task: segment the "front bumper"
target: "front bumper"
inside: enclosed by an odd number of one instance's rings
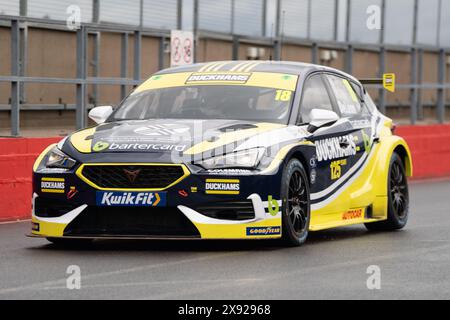
[[[247,173],[230,175],[231,171],[207,172],[183,165],[186,174],[168,187],[157,189],[148,189],[102,188],[88,180],[80,172],[80,166],[69,172],[59,173],[33,172],[33,197],[32,236],[43,237],[104,238],[121,238],[208,239],[265,239],[281,237],[280,173],[276,172],[270,175],[251,174]],[[237,188],[230,190],[219,190],[210,186],[221,186],[225,184],[232,184]]]

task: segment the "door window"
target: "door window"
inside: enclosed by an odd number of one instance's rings
[[[360,98],[358,98],[358,95],[354,88],[351,84],[347,79],[336,76],[331,75],[327,75],[331,86],[336,98],[339,109],[343,117],[347,117],[357,115],[361,113],[361,107]]]
[[[307,79],[304,85],[302,100],[300,110],[300,116],[299,123],[309,123],[311,119],[310,118],[310,113],[312,109],[322,109],[326,110],[333,111],[332,104],[327,90],[324,82],[321,75],[314,75]]]

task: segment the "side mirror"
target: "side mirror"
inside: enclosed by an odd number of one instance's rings
[[[330,124],[335,122],[339,120],[339,116],[333,111],[321,109],[312,109],[310,112],[309,116],[310,122],[309,126],[308,131],[313,132],[319,128]]]
[[[112,114],[113,110],[112,106],[99,106],[90,110],[89,114],[89,118],[91,119],[98,124],[100,124],[104,123],[111,114]]]

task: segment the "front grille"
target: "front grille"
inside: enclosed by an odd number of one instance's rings
[[[131,208],[127,207],[103,207],[89,206],[65,228],[64,235],[69,236],[108,236],[165,237],[199,237],[200,235],[197,229],[185,215],[176,208],[166,207],[135,207]]]
[[[183,176],[184,172],[182,166],[178,165],[169,165],[165,166],[161,165],[87,165],[83,168],[81,173],[83,177],[101,188],[110,188],[141,189],[160,189],[165,188],[172,184]]]
[[[251,200],[245,200],[241,201],[232,201],[216,202],[209,204],[198,206],[194,209],[202,214],[212,218],[227,220],[243,220],[252,219],[255,217],[253,204]]]

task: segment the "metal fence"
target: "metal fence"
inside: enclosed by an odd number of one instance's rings
[[[68,31],[62,15],[48,14],[36,0],[20,0],[18,6],[10,5],[8,10],[2,10],[5,0],[0,0],[0,13],[7,13],[0,16],[0,25],[11,27],[11,75],[0,75],[0,82],[11,83],[11,136],[20,136],[20,114],[24,83],[42,83],[71,84],[76,86],[76,128],[84,128],[87,124],[87,112],[86,85],[120,85],[122,98],[126,93],[126,87],[140,84],[141,54],[141,36],[152,36],[160,39],[158,58],[160,68],[164,67],[164,55],[171,28],[193,28],[196,46],[201,39],[214,39],[230,41],[232,45],[232,59],[237,59],[240,44],[249,44],[265,46],[273,49],[273,59],[280,60],[283,44],[310,46],[312,63],[318,63],[319,48],[345,50],[345,70],[352,74],[354,50],[365,50],[378,53],[379,58],[378,70],[380,77],[386,70],[386,52],[393,50],[411,54],[410,83],[396,86],[401,90],[410,90],[410,120],[414,125],[421,113],[421,92],[426,89],[437,90],[436,120],[443,123],[445,118],[445,90],[450,88],[450,83],[446,83],[447,56],[450,52],[450,0],[427,0],[428,10],[420,10],[425,4],[424,0],[313,0],[224,0],[220,2],[205,0],[170,0],[156,8],[149,5],[161,2],[151,0],[109,1],[108,10],[103,10],[105,2],[98,0],[78,0],[90,14],[82,19],[80,27],[76,30],[77,69],[75,78],[31,77],[25,75],[24,68],[27,58],[27,27],[38,27]],[[116,78],[98,77],[97,71],[92,78],[87,76],[87,34],[95,35],[100,32],[121,33],[121,76]],[[354,26],[361,24],[361,13],[368,3],[379,3],[380,13],[380,29],[366,37],[360,37],[365,31]],[[423,52],[438,53],[438,78],[435,83],[423,83]],[[391,35],[393,29],[398,28],[397,18],[401,23],[405,17],[394,17],[392,6],[399,6],[412,3],[412,11],[403,16],[412,16],[412,21],[406,23],[406,29],[396,30],[403,36]],[[127,79],[128,39],[130,34],[134,37],[133,77]],[[382,112],[386,112],[386,99],[384,90],[379,88],[379,107]],[[60,7],[76,1],[58,1]],[[430,8],[436,8],[435,15],[430,15]],[[253,13],[249,16],[244,16],[249,9]],[[430,19],[436,24],[430,29]],[[120,14],[133,11],[135,15]],[[428,11],[427,15],[423,16],[422,11]],[[322,18],[315,18],[319,13]]]

